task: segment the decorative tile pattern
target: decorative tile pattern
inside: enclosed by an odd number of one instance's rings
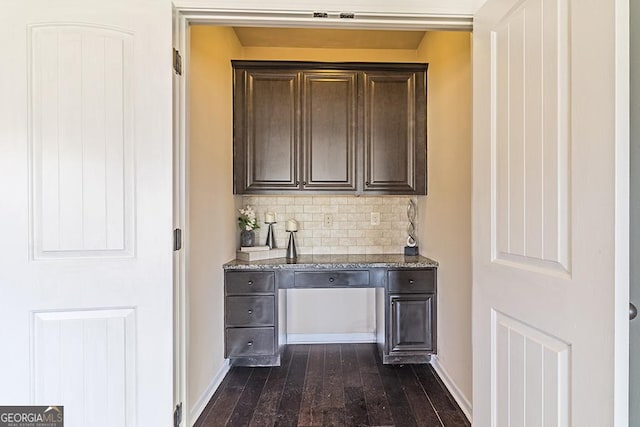
[[[278,223],[274,227],[277,246],[283,248],[287,246],[288,234],[285,230],[286,219],[295,218],[299,225],[295,238],[298,253],[311,255],[328,254],[363,254],[402,253],[406,244],[408,222],[406,212],[409,196],[379,196],[375,197],[335,196],[244,196],[243,205],[249,204],[255,208],[258,218],[263,222],[265,212],[275,212]],[[266,241],[267,227],[261,222],[261,229],[257,230],[257,243],[262,244]],[[380,225],[371,225],[371,215],[374,211],[380,213]],[[325,227],[324,222],[324,214],[331,214],[333,222],[332,227]]]

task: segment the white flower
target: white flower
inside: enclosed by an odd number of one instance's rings
[[[251,231],[255,229],[260,228],[257,221],[256,216],[256,211],[251,205],[247,205],[243,208],[239,208],[240,217],[238,219],[239,225],[241,230]]]

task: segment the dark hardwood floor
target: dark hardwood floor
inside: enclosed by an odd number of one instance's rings
[[[438,427],[471,426],[430,365],[382,365],[378,356],[375,344],[328,344],[324,345],[289,345],[285,349],[280,367],[262,368],[232,367],[194,426],[280,426],[284,427],[305,426],[395,426]]]

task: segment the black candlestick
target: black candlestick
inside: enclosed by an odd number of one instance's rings
[[[297,257],[297,253],[294,236],[295,231],[290,231],[289,238],[289,240],[286,254],[286,258],[289,259],[296,259]]]
[[[275,222],[273,223],[266,223],[264,224],[268,224],[268,230],[267,237],[265,245],[269,247],[271,249],[277,248],[276,244],[273,229],[273,224],[275,224]]]

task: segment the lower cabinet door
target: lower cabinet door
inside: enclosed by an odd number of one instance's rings
[[[226,357],[240,357],[263,356],[275,355],[275,329],[272,327],[264,328],[226,328]]]
[[[431,351],[434,349],[433,342],[433,325],[435,320],[433,314],[434,294],[418,294],[408,295],[390,295],[390,344],[389,348],[390,352],[414,351]]]

